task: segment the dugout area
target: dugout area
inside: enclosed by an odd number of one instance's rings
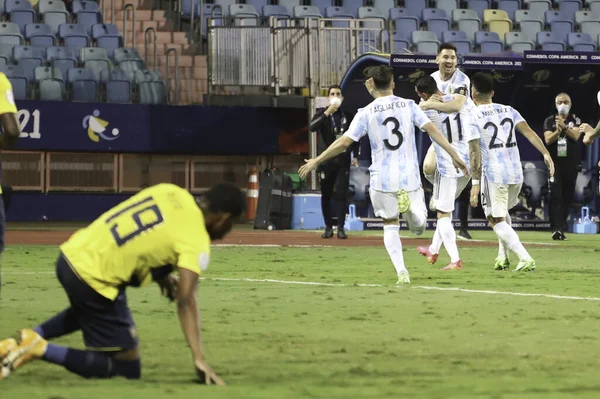
[[[543,122],[546,117],[555,112],[554,99],[558,93],[565,92],[572,97],[572,112],[582,120],[594,126],[600,119],[600,109],[597,99],[597,93],[600,88],[600,57],[594,57],[592,53],[579,53],[541,52],[536,51],[523,53],[506,52],[484,57],[480,55],[459,57],[459,68],[469,76],[481,71],[493,74],[495,82],[495,94],[494,101],[511,105],[521,113],[535,131],[541,135]],[[387,64],[393,66],[395,73],[395,95],[419,101],[413,86],[420,77],[433,73],[438,69],[434,55],[394,54],[366,54],[356,60],[346,73],[341,83],[345,107],[353,112],[373,100],[365,89],[362,71],[369,66]],[[522,217],[535,222],[535,230],[549,227],[547,209],[548,192],[547,171],[539,154],[523,136],[517,135],[519,148],[524,168],[525,181],[523,195],[527,200],[520,212]],[[598,202],[598,161],[600,157],[600,144],[597,140],[591,147],[581,146],[582,167],[576,186],[574,212],[578,214],[580,206],[589,206],[591,215],[597,215],[600,208]],[[430,144],[429,138],[424,134],[417,134],[417,145],[421,161]],[[470,219],[478,219],[484,216],[475,209]],[[364,194],[359,186],[356,196],[364,201]],[[477,223],[468,228],[478,229]]]

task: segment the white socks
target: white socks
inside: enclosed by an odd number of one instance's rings
[[[509,249],[507,245],[499,238],[499,245],[498,258],[504,258],[508,260],[509,260]],[[506,223],[510,226],[512,226],[512,221],[510,216],[507,212],[505,219]]]
[[[460,260],[457,246],[456,241],[456,234],[453,227],[451,220],[448,216],[443,218],[439,218],[437,222],[436,231],[440,230],[439,231],[440,236],[446,250],[451,259],[452,264]]]
[[[442,237],[440,233],[439,225],[439,221],[437,225],[436,223],[436,229],[433,237],[432,242],[429,248],[429,252],[432,254],[438,254],[442,244]]]
[[[399,235],[399,225],[384,225],[384,244],[398,275],[402,272],[407,272],[404,262],[402,244]]]
[[[502,222],[494,225],[494,230],[497,235],[501,241],[505,243],[508,248],[514,252],[518,256],[521,261],[526,261],[531,259],[531,257],[521,243],[519,238],[517,234],[511,226],[506,222]]]

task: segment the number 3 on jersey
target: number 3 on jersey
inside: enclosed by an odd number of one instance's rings
[[[152,197],[148,197],[140,201],[135,202],[106,219],[105,223],[110,225],[110,230],[116,243],[120,247],[141,234],[164,222],[164,218],[158,206]]]
[[[383,121],[382,125],[388,126],[388,124],[392,124],[391,134],[397,137],[398,141],[396,145],[392,145],[388,139],[383,140],[385,147],[389,150],[394,151],[399,149],[403,142],[403,135],[399,130],[400,124],[398,120],[394,117],[388,117]]]

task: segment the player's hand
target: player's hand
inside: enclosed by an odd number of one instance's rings
[[[177,298],[179,281],[178,277],[174,275],[169,275],[164,278],[158,281],[158,284],[161,290],[161,294],[166,297],[172,302]]]
[[[201,360],[195,360],[195,367],[196,373],[199,379],[199,383],[209,385],[213,384],[220,385],[225,385],[224,381],[215,373],[207,363]]]
[[[592,144],[594,140],[592,137],[592,134],[594,133],[585,133],[583,139],[583,144],[586,145],[590,145]]]
[[[433,94],[429,99],[428,101],[437,102],[441,103],[444,102],[443,99],[443,97],[437,94]]]
[[[468,168],[466,164],[460,157],[457,156],[452,159],[454,167],[458,170],[462,171],[465,176],[468,176],[469,174]]]
[[[579,132],[585,134],[589,134],[593,133],[594,129],[592,126],[586,123],[584,123],[579,126]]]
[[[478,205],[479,196],[480,192],[480,185],[472,185],[472,187],[470,193],[470,203],[472,207],[477,207]]]
[[[544,154],[544,161],[547,167],[549,172],[549,176],[554,176],[555,168],[554,163],[550,155],[551,154]]]
[[[306,179],[306,178],[310,173],[313,170],[318,166],[315,160],[316,159],[305,159],[306,164],[301,166],[298,171],[300,179]]]
[[[561,132],[566,129],[566,126],[563,119],[557,116],[555,119],[557,129],[561,131]]]
[[[430,103],[428,99],[427,101],[419,102],[419,107],[424,111],[431,109],[432,109],[431,102]]]

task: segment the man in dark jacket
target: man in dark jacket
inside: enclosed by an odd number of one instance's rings
[[[357,142],[345,152],[319,166],[317,173],[319,177],[321,189],[321,206],[326,228],[321,238],[329,238],[333,237],[332,201],[335,189],[335,196],[339,203],[337,215],[338,230],[337,237],[345,240],[347,236],[344,230],[344,225],[347,207],[347,200],[349,188],[349,173],[351,163],[357,166],[359,146]],[[344,134],[351,122],[351,115],[340,108],[343,98],[340,86],[334,85],[329,87],[328,92],[330,103],[329,107],[317,110],[310,124],[309,130],[317,133],[317,150],[319,155],[332,144],[336,139]]]

